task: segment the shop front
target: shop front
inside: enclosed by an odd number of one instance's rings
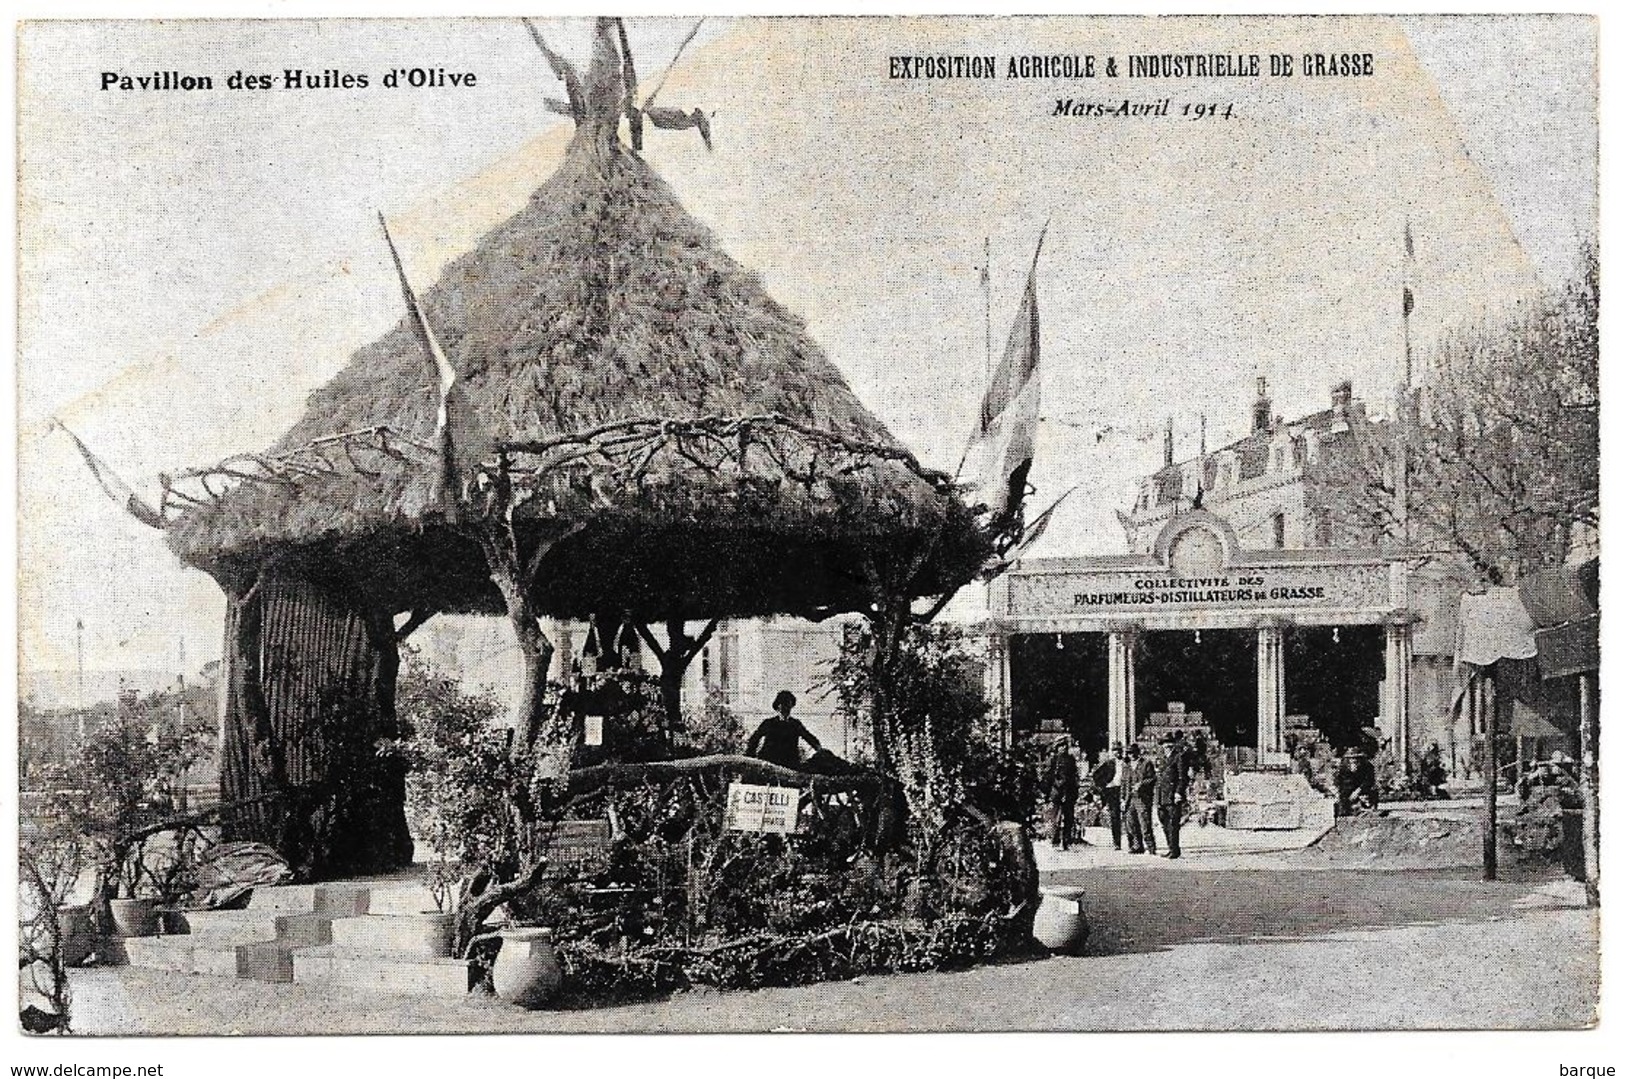
[[[1066,731],[1090,754],[1115,741],[1127,743],[1144,735],[1147,725],[1180,725],[1194,713],[1216,742],[1249,750],[1244,759],[1263,764],[1284,763],[1291,743],[1301,736],[1340,747],[1365,741],[1374,726],[1404,760],[1411,743],[1409,704],[1412,614],[1407,604],[1407,566],[1374,550],[1304,549],[1243,550],[1226,519],[1200,508],[1180,514],[1167,523],[1148,554],[1024,561],[992,584],[989,605],[997,662],[990,674],[1012,736]]]

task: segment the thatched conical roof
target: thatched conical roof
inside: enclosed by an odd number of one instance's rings
[[[676,611],[732,616],[854,608],[868,603],[857,566],[908,550],[928,552],[924,584],[966,578],[983,554],[968,510],[913,459],[861,403],[797,318],[771,298],[755,275],[730,258],[647,163],[620,139],[619,116],[579,123],[563,162],[520,212],[488,233],[420,296],[426,318],[456,374],[466,421],[494,448],[542,444],[634,419],[708,421],[711,426],[683,437],[627,432],[623,446],[511,456],[515,469],[533,468],[515,520],[538,535],[566,536],[549,557],[542,605],[564,615],[622,609],[664,617]],[[395,609],[501,610],[476,545],[450,516],[433,455],[323,451],[336,467],[298,470],[240,484],[187,509],[169,527],[170,542],[184,560],[217,571],[281,557],[343,563]],[[264,457],[285,462],[335,434],[382,429],[368,444],[435,446],[440,387],[410,313],[389,334],[357,351],[339,375],[311,395],[306,414]],[[481,512],[478,485],[469,490],[464,522]],[[745,423],[742,436],[730,418],[779,417]]]

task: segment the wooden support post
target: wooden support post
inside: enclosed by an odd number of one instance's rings
[[[1485,720],[1483,759],[1484,798],[1483,819],[1483,879],[1490,882],[1497,879],[1497,795],[1499,768],[1497,740],[1498,729],[1497,714],[1501,707],[1500,694],[1495,692],[1494,667],[1490,667],[1480,676],[1479,693],[1480,708]],[[1491,699],[1487,708],[1482,705],[1485,686],[1490,690]]]
[[[1584,853],[1587,897],[1589,905],[1596,906],[1600,903],[1599,880],[1600,873],[1598,779],[1597,671],[1585,671],[1579,674],[1580,745]]]

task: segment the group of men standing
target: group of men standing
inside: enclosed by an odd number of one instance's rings
[[[1165,737],[1155,755],[1146,752],[1138,742],[1129,746],[1125,757],[1121,743],[1113,743],[1090,775],[1110,822],[1114,847],[1121,850],[1126,831],[1130,853],[1159,854],[1154,821],[1160,821],[1167,841],[1166,857],[1180,858],[1179,835],[1188,798],[1190,773],[1200,766],[1181,731],[1176,730]],[[1067,850],[1075,833],[1075,814],[1080,784],[1078,767],[1069,738],[1057,743],[1046,770],[1046,788],[1052,816],[1052,845]]]

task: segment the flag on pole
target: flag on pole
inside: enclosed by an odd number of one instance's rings
[[[115,474],[109,465],[90,450],[75,434],[59,421],[53,421],[53,425],[67,434],[74,444],[100,487],[107,496],[137,520],[148,527],[162,530],[164,526],[162,515],[138,495],[131,487]]]
[[[976,502],[987,507],[996,519],[1013,516],[1020,507],[1032,461],[1039,414],[1041,386],[1038,370],[1040,346],[1036,269],[1045,234],[1041,232],[1020,304],[1002,357],[990,380],[981,405],[977,428],[967,452]]]
[[[1007,561],[1013,562],[1022,557],[1034,546],[1047,529],[1056,510],[1063,501],[1083,485],[1078,484],[1066,491],[1027,526],[1020,541],[1007,557]]]
[[[430,325],[406,274],[403,263],[381,212],[379,220],[397,273],[405,303],[411,315],[421,345],[432,360],[438,380],[439,402],[437,417],[436,442],[441,458],[441,502],[446,512],[455,516],[462,486],[479,466],[488,448],[486,439],[481,436],[471,408],[464,395],[456,372],[447,359]]]

